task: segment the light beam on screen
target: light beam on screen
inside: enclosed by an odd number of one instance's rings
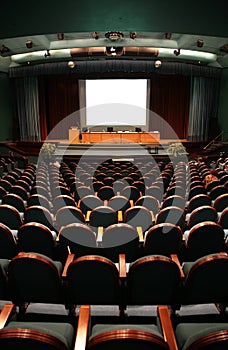
[[[86,124],[88,127],[96,125],[125,125],[146,126],[147,106],[147,79],[103,79],[99,80],[86,80]]]

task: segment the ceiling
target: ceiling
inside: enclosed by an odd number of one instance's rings
[[[228,30],[226,14],[226,1],[217,0],[215,9],[214,0],[203,0],[185,5],[182,1],[178,0],[167,3],[150,0],[132,0],[128,3],[118,0],[111,2],[100,0],[95,1],[85,0],[80,3],[74,0],[65,0],[62,4],[53,0],[46,1],[42,0],[34,4],[30,1],[25,0],[21,2],[7,2],[1,6],[0,55],[0,71],[8,72],[9,67],[48,62],[59,60],[64,61],[88,59],[114,59],[118,58],[135,59],[145,58],[151,60],[187,62],[221,68],[228,68]],[[33,47],[26,46],[26,41],[31,41]],[[64,33],[63,38],[58,38],[58,33]],[[198,39],[202,41],[200,46]]]

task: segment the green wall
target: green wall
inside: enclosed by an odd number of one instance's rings
[[[0,73],[0,119],[1,123],[0,132],[0,141],[12,140],[13,138],[13,111],[12,96],[10,88],[10,84],[9,80],[8,75],[4,73]]]
[[[225,132],[224,137],[224,141],[228,141],[228,68],[224,68],[222,72],[222,76],[220,90],[220,99],[219,103],[218,120],[220,130]]]

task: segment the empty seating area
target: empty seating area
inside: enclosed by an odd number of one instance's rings
[[[228,270],[228,185],[225,171],[218,169],[218,180],[205,187],[204,177],[210,172],[209,166],[191,161],[173,163],[145,161],[105,161],[101,163],[89,161],[73,162],[27,164],[24,169],[5,169],[0,179],[0,297],[2,305],[0,316],[0,347],[7,349],[24,349],[30,341],[33,349],[96,349],[113,348],[174,349],[200,349],[210,345],[214,349],[226,348],[228,341],[228,320],[227,316],[228,290],[227,276]],[[213,305],[213,314],[181,316],[184,309],[199,305]],[[32,310],[40,303],[45,312]],[[57,315],[55,310],[61,307],[61,313]],[[24,339],[19,345],[17,338]]]

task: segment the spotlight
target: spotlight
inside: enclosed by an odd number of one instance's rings
[[[135,32],[130,32],[130,37],[131,39],[135,39],[137,37],[137,33]]]
[[[205,42],[201,39],[198,39],[197,42],[197,47],[201,47],[199,48],[203,47],[204,43]]]
[[[26,43],[26,47],[30,49],[31,47],[32,49],[33,44],[32,40],[27,40]]]
[[[159,68],[161,66],[162,62],[160,60],[156,60],[154,64],[156,68]]]
[[[95,32],[92,33],[93,38],[96,40],[100,39],[99,38],[99,33],[95,31]]]
[[[180,49],[176,49],[178,50],[174,50],[173,54],[174,52],[174,55],[179,56],[180,54]]]
[[[169,40],[171,39],[172,35],[173,34],[168,32],[166,33],[165,34],[165,38]]]
[[[72,69],[75,67],[75,63],[73,61],[69,61],[68,63],[68,67]]]
[[[45,58],[51,56],[50,51],[48,49],[45,54],[44,53]]]
[[[57,36],[58,40],[64,40],[64,33],[58,33]]]

